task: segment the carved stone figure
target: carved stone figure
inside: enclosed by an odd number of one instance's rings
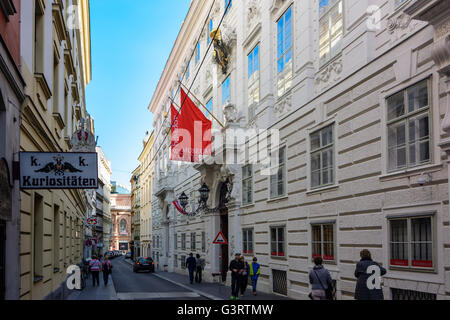
[[[223,41],[222,36],[220,29],[216,29],[211,32],[210,36],[213,41],[214,47],[214,58],[216,63],[221,67],[222,71],[223,74],[227,74],[229,62],[230,49],[228,45]]]

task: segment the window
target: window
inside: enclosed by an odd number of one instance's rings
[[[182,250],[186,250],[186,235],[184,232],[181,236],[181,244]]]
[[[59,78],[60,80],[59,71],[59,62],[58,58],[55,54],[54,56],[53,63],[54,63],[53,67],[53,90],[52,95],[53,109],[53,113],[60,113],[59,105]]]
[[[311,135],[311,188],[321,187],[334,184],[334,134],[333,135],[334,127],[335,126],[331,125],[316,132]]]
[[[39,0],[35,0],[35,30],[34,39],[35,43],[34,44],[34,73],[43,73],[44,71],[44,24],[45,23],[44,18],[44,12]]]
[[[194,232],[195,233],[191,233],[191,250],[196,250],[196,233]]]
[[[248,57],[248,99],[249,115],[249,119],[254,118],[255,114],[254,109],[255,105],[259,103],[260,94],[259,77],[259,43],[251,52]]]
[[[60,252],[60,218],[59,207],[55,205],[54,207],[53,228],[53,247],[54,251],[53,262],[54,260],[53,267],[55,272],[59,271],[60,265],[60,260],[59,256]]]
[[[253,229],[244,229],[243,232],[243,254],[252,255],[253,253]]]
[[[206,112],[205,116],[210,120],[212,119],[211,113],[212,114],[213,112],[213,100],[212,98],[207,102],[206,107],[210,113]]]
[[[186,269],[186,256],[182,255],[181,258],[181,267],[182,269]]]
[[[204,232],[202,232],[202,252],[206,252],[206,233]]]
[[[395,8],[397,8],[402,4],[408,0],[395,0]]]
[[[232,0],[225,0],[225,14],[227,14],[229,9],[231,8],[232,4]]]
[[[433,230],[433,218],[429,216],[422,217],[415,217],[390,220],[390,266],[397,267],[423,269],[430,269],[434,268],[434,262],[433,241],[434,237]]]
[[[271,173],[274,172],[276,173],[270,176],[270,198],[274,199],[275,198],[282,197],[286,195],[286,148],[285,145],[271,155]]]
[[[290,7],[280,19],[277,24],[277,59],[278,81],[277,86],[278,92],[278,96],[282,96],[286,91],[290,89],[292,81],[293,68],[292,61],[292,7]]]
[[[208,28],[207,43],[209,45],[211,41],[211,34],[213,30],[213,19],[210,19],[209,23],[208,24]]]
[[[425,80],[392,96],[387,99],[387,104],[388,149],[388,171],[396,171],[430,163],[431,159],[430,146],[430,136],[429,101],[428,80]]]
[[[200,49],[200,42],[197,42],[197,43],[195,51],[195,64],[197,65],[199,63],[200,59],[200,54],[201,56]]]
[[[177,250],[178,248],[178,235],[176,232],[174,235],[174,249]]]
[[[186,69],[186,77],[185,75],[186,82],[189,78],[190,76],[190,61],[188,61]]]
[[[312,257],[313,259],[317,257],[322,257],[324,261],[335,261],[335,252],[334,229],[334,224],[320,224],[312,226]]]
[[[44,247],[43,249],[44,233],[43,227],[44,221],[44,204],[43,197],[36,193],[35,192],[34,201],[34,231],[33,229],[34,243],[33,257],[34,259],[34,281],[40,281],[43,276],[43,261]]]
[[[342,0],[319,0],[319,11],[320,19],[319,23],[320,35],[319,43],[320,59],[320,66],[322,66],[326,63],[339,52],[341,51],[341,47],[344,29],[343,26],[343,4]]]
[[[229,101],[230,97],[230,77],[226,77],[228,78],[223,82],[222,87],[222,104],[225,105],[228,99]]]
[[[120,234],[127,234],[127,223],[125,219],[122,219],[120,223]]]
[[[174,268],[178,268],[178,255],[174,255]]]
[[[271,256],[274,257],[285,257],[285,227],[272,227],[271,230]]]
[[[253,169],[251,164],[244,166],[242,169],[242,203],[245,205],[252,204],[253,202]]]

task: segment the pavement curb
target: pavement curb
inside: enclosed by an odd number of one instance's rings
[[[154,273],[155,276],[159,278],[172,283],[176,285],[198,294],[211,300],[222,301],[225,299],[216,296],[205,293],[201,291],[182,284],[173,280],[167,278],[156,273]]]

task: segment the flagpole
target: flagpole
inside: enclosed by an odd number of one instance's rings
[[[199,103],[216,121],[220,124],[222,128],[226,128],[225,127],[208,109],[193,93],[179,80],[178,81],[181,85],[182,86],[188,91],[187,95],[188,94],[190,93]]]

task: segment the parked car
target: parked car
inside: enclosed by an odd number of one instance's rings
[[[131,259],[132,257],[132,253],[131,252],[127,252],[125,256],[125,259]]]
[[[152,273],[156,272],[155,271],[155,268],[153,259],[149,257],[140,257],[142,258],[138,258],[134,263],[133,268],[133,272],[138,273],[136,272],[143,271],[148,271]]]
[[[108,251],[107,253],[106,251],[106,255],[109,259],[113,259],[115,257],[113,252],[112,251]]]
[[[119,250],[115,250],[114,252],[115,256],[116,257],[120,256],[120,251]]]

